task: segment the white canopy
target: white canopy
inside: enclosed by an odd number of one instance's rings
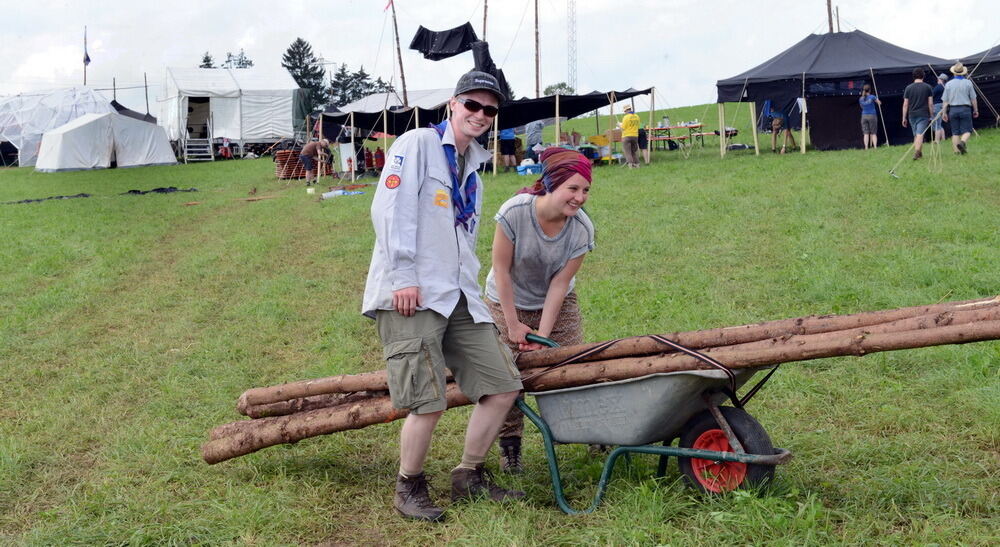
[[[236,69],[213,69],[168,67],[164,83],[164,97],[161,101],[161,113],[158,123],[164,127],[170,140],[177,140],[185,136],[223,138],[245,141],[249,140],[286,138],[294,135],[293,114],[299,87],[286,70],[270,71],[258,68]]]
[[[176,160],[164,130],[159,126],[115,113],[95,114],[90,112],[62,126],[46,132],[42,139],[35,171],[50,172],[109,168],[113,159],[119,167],[129,167],[176,164]]]
[[[18,161],[20,166],[31,166],[35,164],[43,133],[61,126],[87,113],[109,113],[115,111],[107,99],[95,90],[85,87],[75,87],[66,89],[35,92],[0,98],[0,140],[11,142],[19,151]]]

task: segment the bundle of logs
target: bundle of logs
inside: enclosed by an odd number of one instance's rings
[[[676,343],[698,351],[734,369],[768,366],[789,362],[848,355],[861,356],[876,352],[1000,339],[1000,296],[991,298],[845,315],[810,316],[739,326],[659,335]],[[408,411],[393,408],[388,393],[386,371],[381,371],[352,375],[344,375],[247,390],[240,396],[236,410],[252,419],[221,425],[210,432],[210,441],[201,447],[204,461],[213,464],[279,444],[292,443],[310,437],[385,423],[405,417]],[[655,373],[707,369],[711,367],[694,357],[674,350],[646,335],[614,341],[547,349],[520,354],[517,362],[527,391],[537,392],[638,377]],[[448,408],[471,404],[449,377],[446,392]],[[571,363],[558,366],[568,359],[583,354]]]

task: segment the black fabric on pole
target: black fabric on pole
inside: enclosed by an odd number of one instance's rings
[[[504,91],[508,101],[513,100],[512,91],[506,79],[502,70],[497,68],[489,51],[488,43],[484,41],[477,41],[470,45],[473,52],[475,69],[480,71],[488,73],[496,77],[501,89]]]
[[[117,112],[119,114],[135,119],[155,124],[157,123],[157,118],[149,114],[143,114],[129,109],[114,99],[110,104]]]
[[[478,40],[471,23],[468,22],[461,26],[442,31],[431,31],[422,26],[419,27],[410,44],[409,49],[420,51],[425,59],[436,60],[446,59],[469,50],[473,42]]]
[[[774,107],[785,113],[792,129],[801,129],[801,112],[796,105],[796,99],[803,96],[803,75],[805,80],[810,138],[813,146],[820,150],[862,147],[858,98],[863,84],[871,82],[873,72],[876,80],[885,125],[891,144],[904,144],[913,140],[910,129],[901,127],[902,92],[912,80],[911,71],[918,67],[938,71],[946,70],[951,63],[944,59],[905,49],[860,31],[811,35],[776,56],[741,74],[717,81],[718,102],[754,101],[760,109],[766,100],[771,100]],[[925,80],[933,85],[935,78],[929,73]],[[879,129],[880,144],[884,133]]]
[[[994,109],[1000,110],[1000,44],[990,49],[959,59],[969,70],[972,80],[978,87],[982,95],[978,99],[979,117],[973,119],[973,127],[993,127],[1000,124],[1000,117],[983,101],[983,95]],[[951,72],[943,71],[951,77]]]

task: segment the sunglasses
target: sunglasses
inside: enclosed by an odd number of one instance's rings
[[[456,100],[462,104],[470,112],[475,113],[482,110],[485,116],[492,118],[498,114],[498,107],[490,105],[484,105],[472,99],[457,97]]]

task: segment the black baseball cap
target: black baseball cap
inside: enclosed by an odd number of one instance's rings
[[[498,102],[502,103],[506,100],[506,96],[495,77],[488,73],[475,70],[471,70],[459,78],[454,92],[454,96],[471,91],[480,90],[487,91],[494,94],[498,98]]]

